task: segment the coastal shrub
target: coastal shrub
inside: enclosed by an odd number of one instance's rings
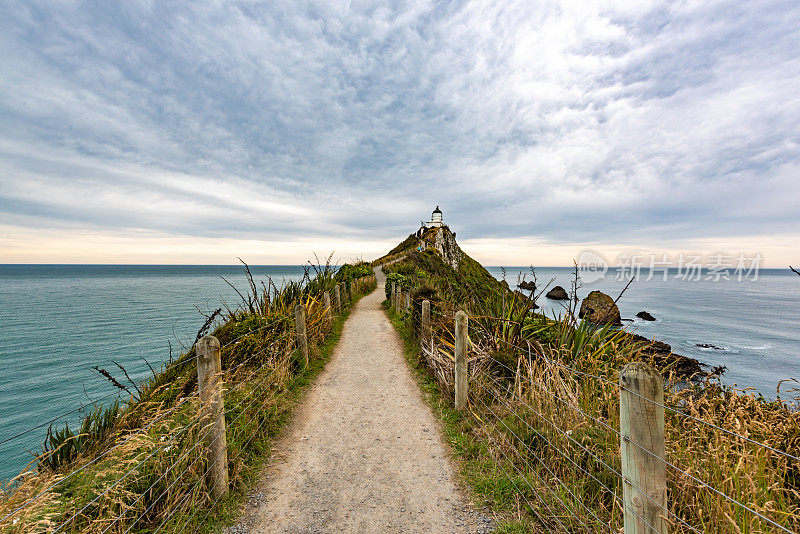
[[[367,262],[359,262],[355,264],[343,264],[336,272],[334,278],[337,283],[344,282],[349,282],[356,279],[372,275],[373,273],[372,267]]]
[[[411,278],[396,272],[391,272],[386,276],[385,289],[385,295],[387,300],[391,300],[391,295],[392,283],[397,284],[405,290],[410,290],[415,287]]]
[[[413,276],[417,274],[418,270],[413,264],[403,262],[398,264],[396,269],[394,271],[399,274],[409,277]]]
[[[436,290],[427,285],[423,282],[417,287],[412,289],[412,307],[410,319],[411,323],[411,327],[416,334],[420,336],[421,328],[421,315],[422,301],[426,300],[430,301],[432,310],[435,310],[438,302],[438,296]]]
[[[69,464],[82,453],[101,442],[115,423],[120,410],[119,402],[115,402],[106,408],[101,404],[88,414],[81,422],[76,433],[71,430],[68,423],[61,429],[53,430],[52,425],[48,427],[42,450],[37,459],[39,468],[55,472],[60,468]]]

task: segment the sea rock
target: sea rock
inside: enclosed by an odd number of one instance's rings
[[[640,350],[644,353],[655,355],[668,355],[672,352],[672,348],[669,344],[659,341],[651,340],[637,334],[631,333],[627,335],[632,342],[639,344],[644,348]]]
[[[629,333],[625,336],[626,343],[635,343],[640,356],[646,360],[651,360],[662,373],[674,372],[678,378],[686,380],[720,376],[725,370],[725,366],[715,367],[710,370],[706,370],[706,365],[693,358],[688,357],[673,353],[670,345],[663,342],[648,339],[640,335]]]
[[[655,317],[654,317],[649,313],[646,311],[642,311],[638,313],[637,312],[636,316],[644,320],[649,321],[656,321]]]
[[[621,316],[618,308],[611,297],[599,291],[595,290],[590,293],[582,302],[579,312],[579,317],[593,323],[600,324],[621,325]]]
[[[696,343],[696,347],[710,349],[723,351],[726,350],[724,347],[720,347],[712,344],[704,343]]]
[[[546,294],[546,298],[554,300],[569,300],[569,296],[564,288],[560,286],[555,286]]]
[[[524,290],[530,291],[534,291],[536,287],[534,282],[530,281],[524,281],[524,280],[518,284],[517,287]]]
[[[673,353],[671,346],[666,343],[658,341],[650,340],[638,335],[632,334],[631,336],[634,341],[641,345],[640,354],[644,356],[652,358],[654,364],[663,372],[670,370],[674,371],[677,376],[682,379],[699,378],[713,375],[703,369],[702,365],[698,360]]]

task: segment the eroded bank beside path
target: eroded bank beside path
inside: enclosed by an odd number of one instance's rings
[[[242,520],[228,532],[485,532],[493,530],[491,520],[472,511],[459,488],[440,435],[438,423],[425,403],[404,359],[402,341],[382,311],[383,277],[378,271],[378,289],[358,302],[346,324],[340,341],[327,367],[310,389],[306,398],[297,408],[294,419],[287,432],[280,440],[258,487],[251,495]]]

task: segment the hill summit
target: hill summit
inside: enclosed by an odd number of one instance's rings
[[[377,265],[391,265],[392,272],[421,279],[426,285],[439,290],[441,294],[456,302],[468,301],[472,298],[509,290],[507,283],[498,281],[478,262],[472,258],[461,249],[456,240],[456,233],[441,221],[441,212],[434,212],[432,221],[423,225],[386,254],[373,262]]]

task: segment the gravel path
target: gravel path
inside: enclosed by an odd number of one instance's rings
[[[241,523],[226,530],[229,534],[252,532],[487,532],[492,531],[492,520],[472,510],[459,489],[440,435],[438,423],[425,403],[404,359],[402,342],[382,311],[381,304],[384,297],[382,273],[378,273],[379,289],[359,301],[345,325],[342,337],[329,363],[298,407],[287,433],[280,441],[258,488],[251,494]]]

